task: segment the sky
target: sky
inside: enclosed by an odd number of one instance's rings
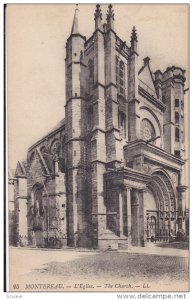
[[[8,134],[9,168],[14,169],[18,160],[25,160],[28,148],[48,132],[64,117],[65,91],[65,47],[66,41],[70,34],[74,15],[75,5],[62,4],[58,5],[42,5],[8,4],[6,11],[6,28],[7,82],[7,104]],[[188,71],[188,5],[150,5],[118,5],[114,4],[115,22],[115,30],[119,37],[129,45],[132,27],[137,26],[139,62],[142,66],[143,57],[150,56],[150,65],[153,72],[159,69],[163,71],[170,65],[180,66]],[[79,31],[88,38],[92,35],[94,28],[94,18],[95,4],[79,4]],[[104,22],[106,17],[107,5],[101,5]]]

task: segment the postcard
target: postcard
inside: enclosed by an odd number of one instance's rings
[[[8,159],[8,234],[9,246],[7,250],[8,264],[7,291],[16,292],[189,292],[189,287],[189,155],[189,4],[6,4],[5,9],[6,93],[7,97]]]

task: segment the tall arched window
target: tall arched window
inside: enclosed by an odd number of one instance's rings
[[[89,75],[88,73],[89,77],[89,93],[91,92],[94,84],[94,60],[92,59],[90,59],[88,63],[88,69]]]
[[[123,61],[121,60],[116,56],[116,81],[118,89],[118,93],[124,97],[125,97],[125,65]]]
[[[44,213],[43,200],[42,198],[43,190],[42,186],[38,184],[36,184],[33,189],[32,192],[32,203],[34,207],[34,211],[37,216],[43,216]]]
[[[120,61],[119,68],[119,90],[121,95],[125,96],[125,65],[123,61]]]
[[[178,142],[179,142],[180,136],[180,132],[178,127],[176,127],[175,130],[175,141]]]

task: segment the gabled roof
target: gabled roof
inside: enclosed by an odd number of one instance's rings
[[[151,95],[151,90],[156,96],[156,92],[154,84],[154,79],[150,68],[149,61],[150,61],[149,57],[146,57],[144,60],[144,64],[140,70],[139,69],[138,76],[139,76],[139,80],[141,80],[144,85],[145,86],[147,87],[147,91],[148,91],[148,87]]]
[[[26,162],[24,162],[18,161],[15,173],[15,177],[25,177],[27,176],[26,172],[26,168],[27,168]]]

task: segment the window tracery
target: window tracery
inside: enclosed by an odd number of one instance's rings
[[[141,122],[141,135],[142,139],[144,139],[146,141],[153,139],[153,138],[157,136],[156,135],[155,130],[151,122],[147,119],[143,119]],[[153,144],[155,144],[155,141],[150,142]]]

